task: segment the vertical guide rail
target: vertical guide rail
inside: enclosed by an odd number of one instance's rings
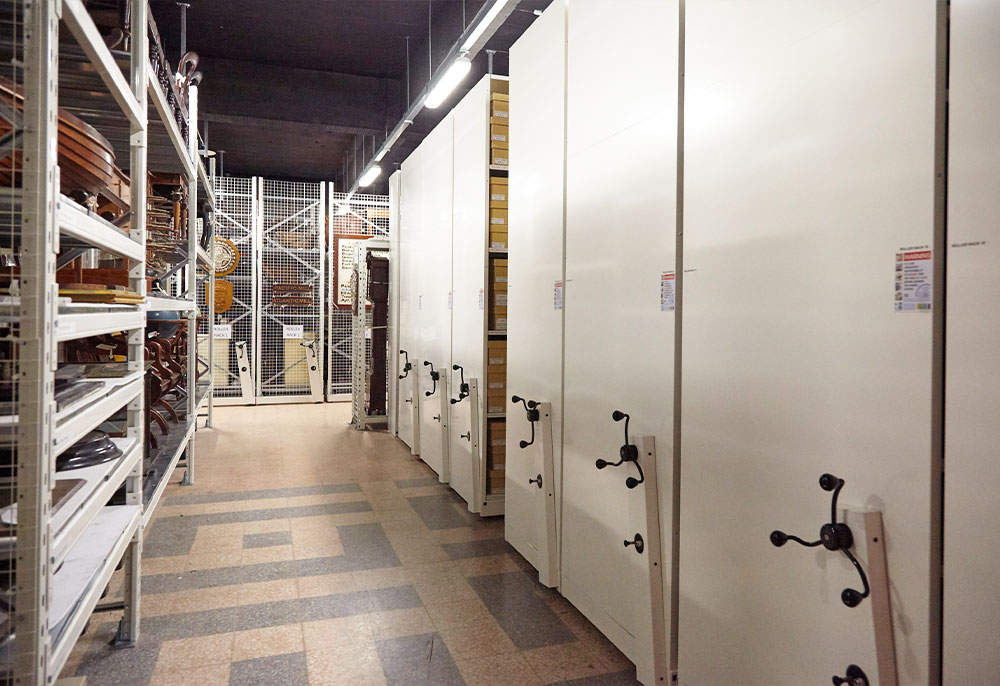
[[[197,300],[198,288],[198,280],[197,191],[197,87],[191,84],[188,91],[188,147],[187,154],[191,162],[189,167],[187,203],[188,207],[188,294]],[[187,403],[187,420],[197,424],[197,353],[198,349],[197,328],[198,302],[188,314]],[[182,485],[193,485],[195,478],[195,438],[193,432],[186,447],[186,467]],[[214,373],[211,356],[208,364],[210,374]],[[209,307],[214,310],[214,304],[210,303]]]
[[[555,480],[552,428],[552,403],[543,402],[538,405],[540,416],[540,438],[542,457],[543,491],[545,499],[545,508],[546,554],[547,564],[544,574],[540,574],[539,582],[548,587],[553,588],[560,586],[559,546],[556,515]]]
[[[208,271],[208,294],[207,301],[208,311],[205,319],[207,323],[206,327],[208,339],[208,359],[207,372],[212,388],[207,396],[207,409],[206,428],[212,428],[214,418],[215,342],[214,334],[215,310],[215,227],[212,226],[212,237],[208,250],[210,263]],[[215,191],[215,159],[206,157],[209,165],[208,181],[212,186],[213,196],[218,204],[218,196]],[[213,223],[217,224],[217,206],[212,206],[212,213]],[[203,226],[203,232],[209,230],[208,226]]]
[[[644,683],[668,684],[669,667],[666,628],[666,612],[663,582],[663,572],[657,471],[656,462],[655,440],[653,436],[642,436],[634,439],[639,450],[639,462],[643,467],[646,482],[641,486],[644,490],[645,520],[647,535],[645,543],[648,569],[649,589],[649,607],[651,625],[649,636],[652,645],[646,649],[650,651],[650,665],[636,665],[643,672],[643,667],[651,666],[653,670],[650,680]],[[643,656],[645,650],[638,653]]]
[[[880,686],[896,686],[898,682],[890,591],[882,516],[881,511],[865,511],[863,515],[867,557],[871,590],[871,601],[878,673],[878,682]]]
[[[481,503],[485,502],[486,486],[486,475],[485,453],[482,449],[481,419],[478,378],[469,378],[469,389],[468,404],[470,416],[470,433],[472,464],[472,497],[468,508],[473,512],[481,512]]]
[[[46,684],[52,675],[48,674],[51,643],[47,625],[52,571],[49,562],[51,493],[54,464],[52,449],[52,426],[54,419],[55,322],[57,309],[55,276],[58,245],[55,221],[58,179],[56,146],[49,143],[57,139],[58,17],[54,0],[24,0],[24,125],[20,334],[18,380],[19,384],[17,445],[18,493],[16,608],[15,683],[22,686]]]
[[[144,30],[134,32],[131,48],[131,88],[139,106],[142,124],[131,123],[130,149],[131,211],[130,229],[133,235],[138,234],[145,255],[147,194],[147,138],[146,123],[148,119],[147,83],[148,55],[148,33]],[[124,576],[124,611],[115,640],[116,646],[132,646],[139,637],[141,558],[143,531],[139,526],[123,560]],[[143,446],[145,393],[140,393],[128,408],[127,430],[130,437],[134,437]],[[131,331],[128,340],[128,363],[130,371],[138,371],[144,367],[144,328]],[[126,502],[130,505],[141,505],[143,496],[143,466],[140,460],[126,481]],[[146,290],[145,263],[141,261],[130,264],[129,285],[131,289],[145,296]],[[131,0],[133,26],[147,27],[148,6],[145,0]]]

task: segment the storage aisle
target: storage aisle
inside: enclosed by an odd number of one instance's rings
[[[433,685],[635,684],[632,666],[586,619],[555,592],[538,585],[534,571],[503,539],[503,520],[480,518],[396,439],[386,434],[354,431],[349,425],[350,404],[220,408],[213,431],[198,434],[199,480],[193,487],[171,483],[143,544],[142,637],[134,649],[113,651],[107,645],[116,628],[111,615],[96,615],[63,673],[86,675],[90,684],[200,684],[252,684]]]

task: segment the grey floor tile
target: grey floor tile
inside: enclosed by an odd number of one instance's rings
[[[413,608],[422,606],[422,601],[413,586],[407,585],[403,586],[377,589],[370,591],[374,611],[384,611]]]
[[[393,483],[399,488],[415,488],[440,485],[440,480],[436,477],[428,477],[422,478],[401,480],[397,480]]]
[[[252,534],[245,534],[243,537],[243,549],[279,546],[292,544],[291,531],[284,531],[280,531]]]
[[[421,496],[408,498],[410,505],[430,530],[438,530],[467,527],[481,524],[480,517],[469,512],[463,512],[454,506],[465,502],[456,494],[450,492],[438,495]]]
[[[302,621],[299,617],[300,610],[298,599],[185,613],[147,617],[142,620],[143,641],[151,639],[159,641],[173,640],[292,624]]]
[[[342,493],[361,492],[360,485],[353,483],[333,484],[261,490],[207,493],[172,496],[167,497],[167,504],[172,506],[194,504],[204,504],[258,499],[279,498]]]
[[[371,511],[370,503],[362,501],[354,502],[328,503],[306,506],[239,511],[185,516],[180,515],[160,517],[153,523],[142,553],[147,557],[159,557],[185,555],[190,553],[199,526],[225,524],[350,513]]]
[[[168,573],[144,576],[142,580],[142,593],[149,595],[195,589],[268,581],[306,576],[314,576],[351,571],[397,567],[401,564],[380,524],[345,525],[337,527],[345,554],[341,556],[324,557],[191,571],[182,573]]]
[[[323,596],[303,598],[298,600],[299,608],[299,622],[311,622],[370,613],[374,611],[373,601],[368,591],[353,592]]]
[[[576,641],[576,636],[535,592],[536,583],[520,572],[470,577],[468,582],[518,649],[523,650]]]
[[[301,652],[240,661],[232,663],[230,671],[230,686],[304,686],[308,685],[307,663],[305,653]]]
[[[100,643],[92,647],[80,662],[76,672],[76,676],[86,676],[88,683],[112,686],[131,686],[139,684],[148,684],[154,671],[160,648],[160,640],[147,640],[144,635],[135,647],[117,650],[104,643]],[[114,629],[110,633],[113,637]]]
[[[641,683],[636,679],[634,670],[628,670],[630,671],[620,672],[565,681],[549,685],[551,686],[641,686]]]
[[[502,538],[496,539],[484,539],[465,542],[443,544],[442,547],[452,559],[460,559],[516,553],[515,549]]]
[[[425,634],[377,641],[376,646],[388,686],[465,686],[465,682],[440,636],[436,633]]]

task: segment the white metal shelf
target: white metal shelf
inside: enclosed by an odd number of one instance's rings
[[[176,468],[181,455],[188,446],[190,440],[194,433],[197,419],[196,413],[191,413],[188,418],[180,441],[173,450],[159,481],[150,498],[144,502],[142,519],[144,528],[152,518],[160,501],[172,474]],[[164,440],[169,437],[156,436],[158,440]],[[180,426],[174,429],[180,432]]]
[[[207,267],[211,267],[212,263],[211,259],[207,251],[199,245],[197,249],[197,255],[199,263]]]
[[[62,0],[62,17],[93,66],[124,113],[131,121],[133,125],[145,128],[147,123],[143,115],[142,109],[129,84],[107,46],[82,0]]]
[[[507,249],[503,249],[489,248],[489,254],[494,255],[502,255],[507,256],[509,251]]]
[[[197,309],[196,303],[193,299],[189,299],[150,295],[147,294],[145,301],[145,309],[147,312],[154,311],[177,311],[188,312]]]
[[[63,503],[53,503],[53,514],[50,524],[53,538],[51,557],[56,567],[142,458],[141,441],[135,437],[110,439],[123,452],[122,456],[114,460],[93,466],[56,473],[56,481],[69,480],[80,480],[84,482]],[[10,554],[17,536],[0,537],[0,554]],[[14,482],[6,478],[1,484],[6,487]]]
[[[484,517],[499,516],[505,514],[505,496],[502,494],[488,494],[485,499],[485,502],[481,508],[480,515]]]
[[[145,327],[145,311],[143,307],[133,305],[72,304],[60,306],[53,328],[56,340],[60,342],[92,336],[136,329]]]
[[[58,455],[104,421],[112,414],[136,398],[143,390],[144,370],[136,370],[126,377],[85,379],[84,382],[99,382],[104,384],[104,389],[71,404],[56,414],[56,426],[53,433],[53,442],[54,454]]]
[[[58,220],[60,232],[81,242],[134,261],[141,261],[145,259],[144,247],[119,228],[83,207],[64,195],[60,195],[57,204]]]
[[[142,520],[141,505],[124,505],[104,507],[87,530],[70,550],[60,569],[53,574],[49,625],[54,649],[50,655],[50,674],[59,674],[79,636],[82,632],[125,550],[134,538]]]
[[[86,483],[74,493],[54,514],[51,525],[53,533],[52,557],[57,567],[107,504],[142,458],[142,442],[136,437],[111,439],[124,453],[117,460],[90,467],[60,472],[56,476],[68,479],[83,479]]]
[[[195,167],[188,153],[188,147],[173,116],[173,113],[160,86],[156,76],[151,69],[147,70],[148,80],[147,92],[167,132],[169,138],[184,168],[185,174],[188,178],[194,177],[196,173]]]

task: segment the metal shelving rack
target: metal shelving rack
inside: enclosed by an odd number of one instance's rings
[[[372,356],[371,346],[372,314],[368,307],[368,278],[367,257],[370,253],[380,257],[389,257],[390,244],[387,238],[374,237],[354,245],[354,275],[352,282],[357,289],[358,307],[356,312],[352,312],[352,422],[356,429],[363,430],[373,426],[388,426],[388,414],[380,415],[369,415],[366,409],[369,387],[369,374]]]
[[[24,107],[18,142],[23,145],[22,189],[6,189],[0,199],[0,213],[21,248],[20,296],[0,299],[0,320],[20,323],[16,344],[17,414],[0,418],[15,441],[17,513],[16,538],[0,539],[0,546],[17,555],[15,641],[1,670],[13,673],[15,684],[51,684],[58,676],[120,560],[124,559],[124,601],[100,606],[102,610],[123,610],[115,643],[127,647],[139,638],[140,595],[139,588],[143,526],[150,520],[170,475],[187,451],[185,484],[194,481],[194,432],[199,409],[207,407],[211,422],[211,381],[197,385],[197,333],[199,268],[210,275],[213,255],[198,246],[198,193],[214,202],[212,185],[197,150],[197,88],[189,90],[189,141],[185,141],[150,66],[147,28],[156,33],[146,0],[131,2],[132,39],[129,53],[109,50],[82,0],[16,0],[11,11],[23,25],[23,35],[4,48],[22,55]],[[143,305],[86,305],[60,300],[55,280],[59,246],[97,249],[127,260],[130,289],[146,296],[146,247],[147,169],[152,160],[158,170],[184,174],[188,181],[188,247],[181,299],[150,296]],[[187,423],[178,427],[176,439],[161,444],[165,466],[158,483],[144,494],[143,473],[144,420],[144,341],[147,310],[180,310],[188,316],[188,356]],[[56,142],[60,104],[97,128],[111,142],[119,159],[129,158],[131,233],[126,234],[60,193]],[[105,390],[57,410],[53,386],[59,342],[127,330],[129,375],[104,381]],[[56,456],[123,408],[127,408],[125,437],[113,439],[124,454],[115,461],[66,473],[55,472]],[[71,476],[84,482],[56,505],[51,500],[58,479]],[[124,505],[106,504],[123,484],[126,494]],[[60,43],[60,17],[75,41]],[[148,99],[153,102],[156,115],[149,114]],[[208,278],[209,303],[215,294]],[[72,68],[60,71],[61,61]]]

